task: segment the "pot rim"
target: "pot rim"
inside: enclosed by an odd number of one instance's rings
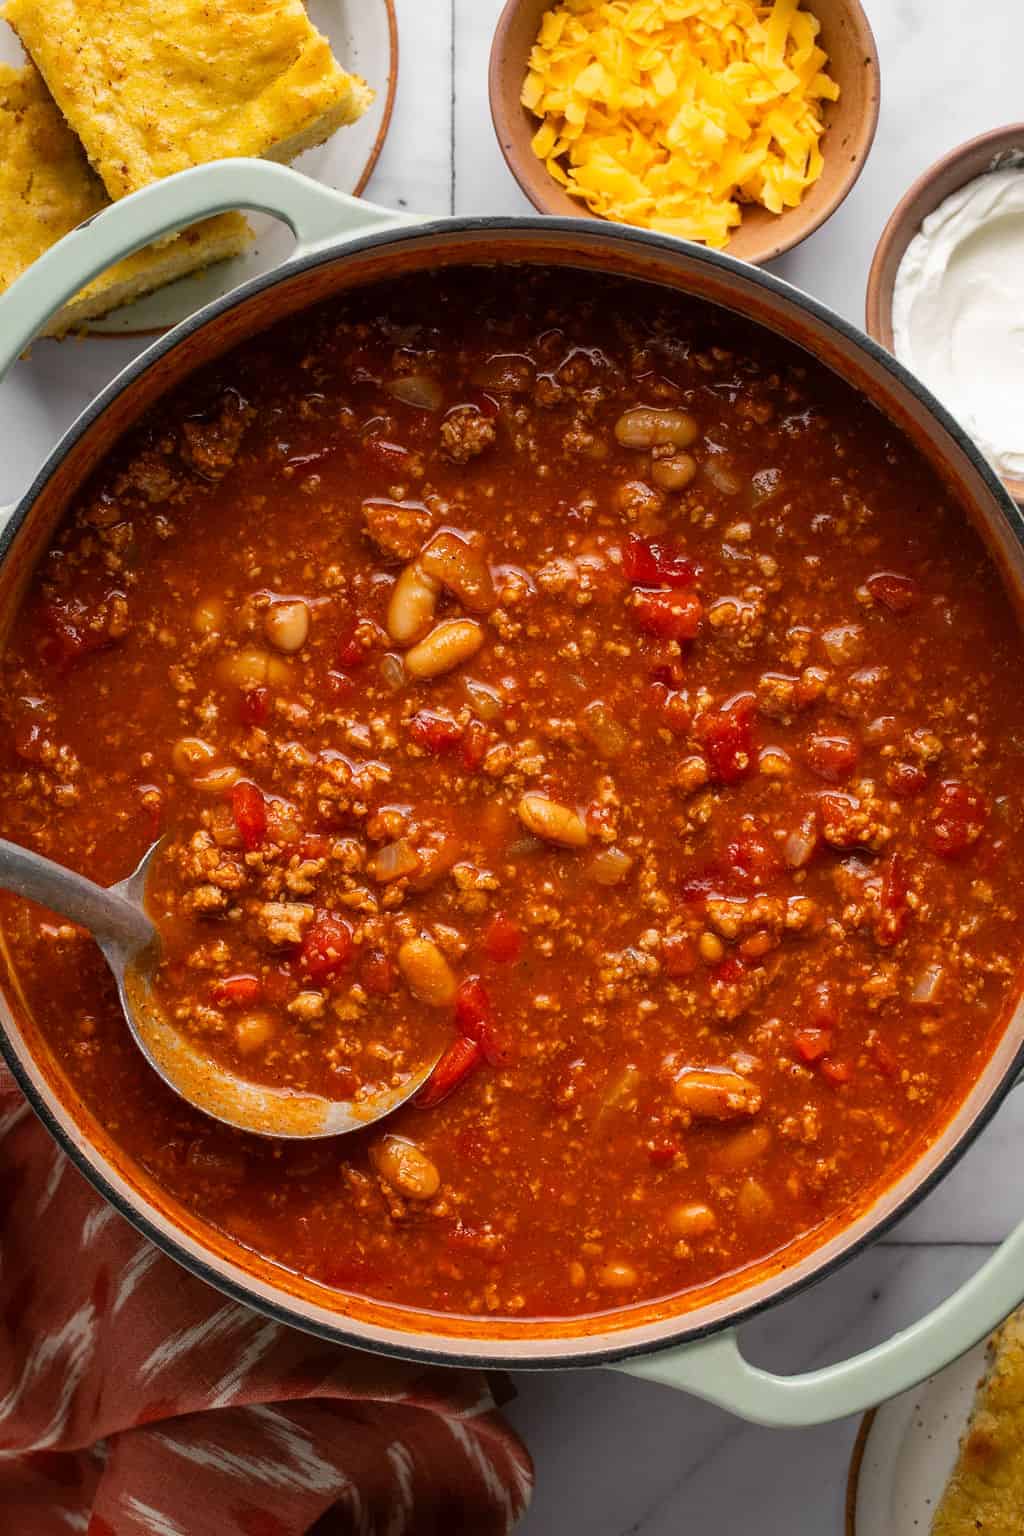
[[[647,1325],[639,1323],[557,1340],[560,1351],[537,1349],[544,1342],[523,1321],[523,1334],[492,1341],[386,1328],[338,1313],[336,1323],[301,1315],[301,1302],[268,1298],[242,1280],[219,1272],[215,1258],[189,1252],[185,1231],[170,1235],[162,1231],[144,1195],[133,1201],[116,1190],[101,1165],[106,1159],[90,1138],[74,1139],[57,1120],[35,1078],[45,1079],[26,1046],[31,1072],[15,1047],[0,1016],[0,1052],[37,1116],[76,1168],[121,1215],[159,1249],[219,1292],[283,1325],[298,1328],[327,1341],[431,1364],[473,1368],[558,1369],[608,1365],[671,1350],[738,1326],[831,1275],[891,1229],[936,1187],[974,1142],[1024,1074],[1024,1039],[970,1121],[935,1165],[913,1180],[914,1163],[892,1181],[914,1180],[892,1209],[868,1220],[863,1232],[817,1263],[811,1248],[806,1272],[743,1304],[744,1287],[735,1290],[721,1316],[694,1325],[685,1310],[673,1316],[671,1333],[654,1339],[630,1337]],[[303,272],[387,245],[409,245],[461,235],[562,235],[570,245],[633,244],[715,269],[799,309],[890,376],[937,424],[966,459],[998,507],[1018,546],[1024,551],[1024,517],[972,439],[921,381],[872,337],[816,299],[778,277],[723,252],[630,227],[554,217],[488,215],[439,218],[321,244],[213,301],[161,336],[104,387],[63,434],[15,506],[0,536],[0,563],[6,559],[34,503],[68,453],[115,400],[179,344],[228,311]],[[850,1227],[872,1207],[851,1216]],[[437,1347],[448,1336],[455,1348]]]

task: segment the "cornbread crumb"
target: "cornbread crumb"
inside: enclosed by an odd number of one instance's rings
[[[9,0],[3,13],[20,37],[112,199],[118,199],[155,180],[200,163],[228,157],[253,156],[289,160],[363,114],[374,95],[363,81],[346,73],[334,59],[327,41],[310,23],[300,0],[115,0]]]
[[[38,71],[30,64],[20,68],[0,63],[0,293],[4,292],[35,259],[76,226],[110,204],[102,185],[89,168],[84,153],[53,102]],[[245,218],[230,212],[197,224],[158,248],[149,247],[121,261],[84,288],[49,323],[46,334],[60,334],[179,277],[246,250],[252,236]]]

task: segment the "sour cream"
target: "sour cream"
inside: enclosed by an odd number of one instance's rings
[[[923,223],[920,232],[909,245],[898,270],[892,299],[895,354],[925,381],[955,415],[1001,475],[1024,480],[1024,167],[994,171],[979,177],[947,198]]]

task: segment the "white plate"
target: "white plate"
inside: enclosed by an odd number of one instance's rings
[[[334,54],[345,68],[364,77],[376,92],[374,103],[357,123],[339,130],[327,143],[301,155],[293,164],[307,175],[339,191],[359,195],[368,180],[381,149],[389,126],[397,77],[398,49],[394,0],[306,0],[310,18],[331,43]],[[90,325],[92,334],[122,335],[163,330],[244,281],[276,267],[286,258],[294,240],[287,227],[263,215],[250,217],[257,239],[247,255],[215,266],[199,276],[185,278]],[[24,57],[12,31],[0,20],[0,61],[22,63]]]
[[[933,1515],[953,1467],[978,1384],[987,1366],[986,1346],[983,1342],[924,1384],[888,1402],[865,1417],[851,1463],[847,1507],[847,1536],[929,1536]]]

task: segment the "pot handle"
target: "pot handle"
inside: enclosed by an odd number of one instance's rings
[[[217,213],[239,209],[259,211],[281,218],[293,230],[298,242],[290,260],[321,245],[381,229],[420,222],[417,216],[395,212],[332,190],[283,165],[263,160],[239,158],[196,166],[152,184],[110,206],[66,235],[32,264],[0,299],[0,379],[54,313],[99,273],[155,239]]]
[[[779,1376],[752,1365],[741,1355],[736,1330],[730,1329],[689,1345],[617,1364],[616,1369],[689,1392],[753,1422],[772,1427],[807,1427],[854,1414],[911,1388],[951,1363],[994,1329],[1020,1303],[1024,1286],[1024,1226],[1022,1222],[977,1272],[962,1287],[923,1318],[883,1343],[842,1362],[793,1377]]]

